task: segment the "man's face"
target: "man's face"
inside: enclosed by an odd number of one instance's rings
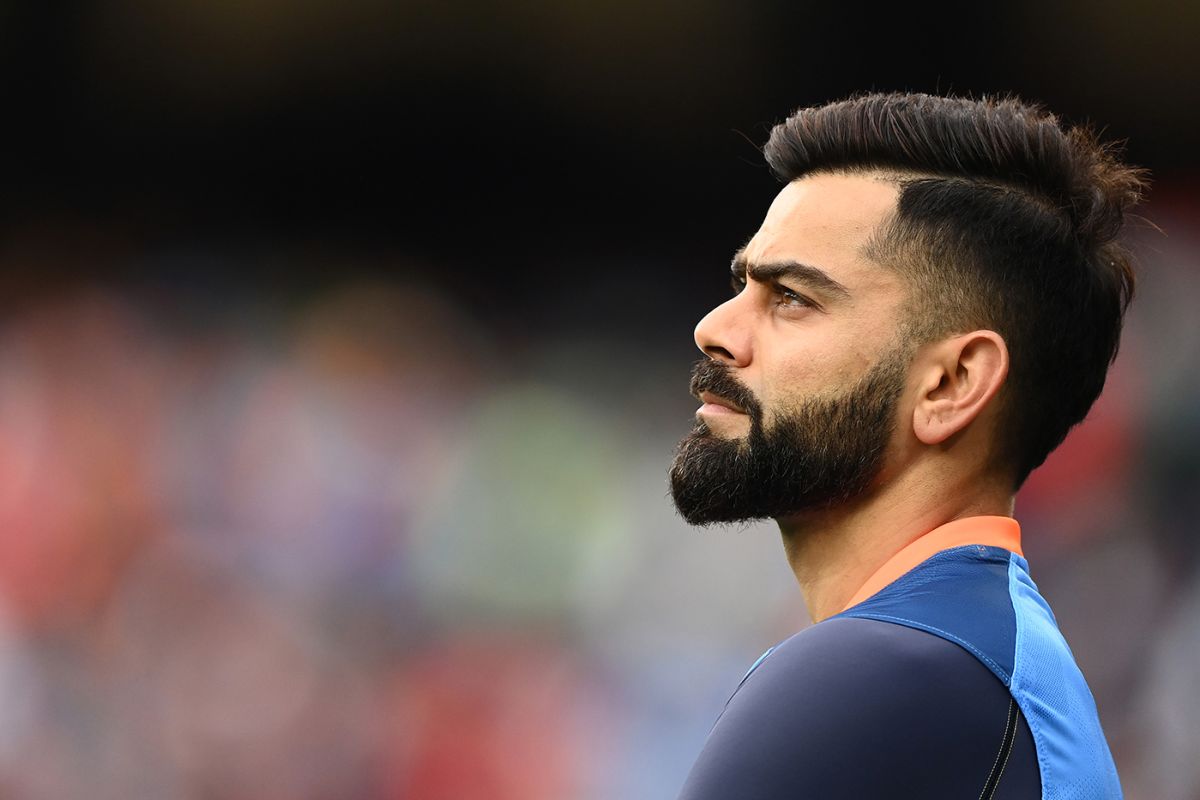
[[[911,351],[898,334],[904,290],[898,275],[861,255],[870,236],[896,205],[897,187],[870,175],[817,174],[790,183],[777,195],[759,231],[734,260],[735,283],[745,285],[734,297],[708,314],[697,327],[694,338],[707,358],[697,365],[691,388],[702,404],[694,431],[682,441],[671,470],[672,495],[683,517],[696,524],[793,515],[849,501],[866,491],[882,471],[896,427]]]

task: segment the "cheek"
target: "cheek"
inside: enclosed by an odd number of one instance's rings
[[[773,369],[764,375],[763,388],[764,401],[784,403],[810,396],[835,387],[842,381],[849,369],[844,357],[840,358],[825,350],[812,349],[807,351],[790,353],[776,362]]]
[[[838,346],[825,349],[816,348],[790,353],[774,362],[771,369],[764,370],[760,387],[753,388],[764,409],[765,420],[770,421],[774,413],[796,408],[807,399],[836,396],[858,383],[875,362],[855,343],[841,342]]]
[[[764,376],[761,387],[755,392],[763,408],[764,421],[768,426],[772,424],[778,415],[787,413],[797,408],[808,398],[821,393],[828,382],[828,374],[821,368],[822,358],[811,356],[801,359],[797,359],[778,364],[774,370]]]
[[[895,336],[894,315],[892,308],[880,305],[848,316],[818,320],[810,326],[790,329],[757,339],[755,358],[758,369],[755,381],[746,383],[763,405],[765,417],[769,420],[773,410],[793,408],[807,398],[835,395],[856,384],[875,363],[884,344]]]

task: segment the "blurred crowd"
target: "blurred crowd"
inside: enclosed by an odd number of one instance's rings
[[[664,476],[674,443],[690,425],[687,363],[644,341],[635,359],[602,332],[523,339],[492,329],[432,284],[376,277],[347,280],[288,297],[87,281],[11,309],[0,322],[0,791],[5,798],[413,798],[417,800],[644,800],[674,796],[725,698],[760,652],[808,623],[772,527],[691,531],[672,512]],[[1194,519],[1200,500],[1200,344],[1197,228],[1182,204],[1155,217],[1169,235],[1148,237],[1140,291],[1120,358],[1097,410],[1018,497],[1027,554],[1093,688],[1129,798],[1200,799],[1200,589]]]

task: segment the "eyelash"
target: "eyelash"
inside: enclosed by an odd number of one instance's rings
[[[795,304],[804,307],[811,307],[813,304],[805,297],[783,286],[776,285],[775,290],[777,295],[781,298],[788,300],[795,301]]]
[[[773,294],[785,301],[795,301],[795,304],[801,307],[815,307],[815,304],[802,295],[778,283],[772,283],[771,287]],[[747,284],[746,278],[732,277],[732,289],[735,296],[739,294],[746,288]],[[781,305],[791,305],[791,303],[780,302]]]

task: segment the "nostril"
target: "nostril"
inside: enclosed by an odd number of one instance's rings
[[[702,348],[702,351],[711,358],[715,360],[724,361],[735,362],[736,359],[731,352],[722,346],[714,345],[709,345]]]

